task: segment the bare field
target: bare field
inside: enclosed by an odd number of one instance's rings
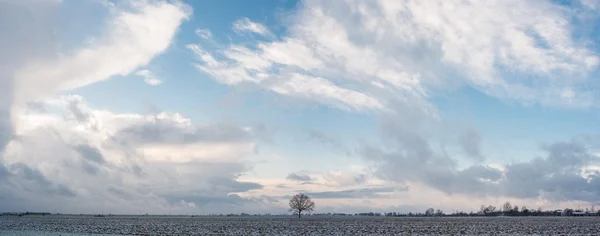
[[[600,217],[484,217],[454,218],[450,217],[436,218],[348,217],[319,217],[315,216],[299,219],[292,217],[204,217],[116,216],[99,218],[83,216],[46,216],[42,217],[0,217],[0,235],[57,235],[61,233],[72,235],[106,234],[115,235],[596,235],[600,234]]]

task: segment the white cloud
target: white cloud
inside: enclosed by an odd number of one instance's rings
[[[169,144],[162,145],[158,144],[145,145],[135,149],[140,153],[144,153],[147,160],[158,161],[163,161],[175,163],[184,163],[192,161],[199,161],[210,162],[217,161],[219,162],[234,161],[238,160],[246,155],[253,153],[255,147],[255,143],[211,143],[207,144],[203,143],[197,143],[195,144],[179,144],[175,145]],[[214,157],[220,157],[217,159]]]
[[[599,10],[600,8],[600,3],[598,1],[592,0],[580,0],[581,4],[593,10]]]
[[[204,39],[208,39],[212,38],[212,34],[210,30],[206,29],[202,29],[198,28],[195,32],[199,37]]]
[[[301,96],[307,98],[317,99],[339,108],[346,108],[346,106],[352,106],[346,110],[360,110],[372,108],[382,110],[384,109],[383,105],[375,99],[362,93],[340,87],[335,85],[328,80],[322,78],[309,76],[296,73],[288,75],[288,80],[283,83],[272,85],[271,89],[280,94],[288,94],[294,96]]]
[[[249,32],[254,33],[265,36],[272,36],[272,34],[265,25],[258,23],[254,22],[247,18],[243,18],[238,20],[233,23],[233,30],[239,33]]]
[[[135,74],[144,78],[144,82],[152,86],[156,86],[161,84],[162,82],[160,79],[156,78],[156,76],[150,71],[145,69],[137,72]]]
[[[135,8],[131,11],[116,11],[114,17],[106,26],[106,35],[98,39],[96,43],[86,48],[79,49],[74,52],[51,60],[31,61],[17,71],[15,78],[15,95],[17,103],[23,103],[44,96],[48,96],[55,92],[67,90],[91,84],[109,78],[114,75],[126,75],[132,72],[138,67],[146,65],[153,58],[168,48],[181,22],[187,18],[191,12],[186,5],[158,1],[151,3],[138,3],[131,5]],[[34,83],[38,86],[29,86]]]
[[[298,75],[317,81],[329,80],[331,88],[318,91],[321,95],[311,99],[329,104],[336,91],[346,90],[368,99],[335,99],[351,107],[379,109],[398,99],[403,102],[426,101],[430,90],[444,88],[456,83],[469,84],[485,93],[501,98],[514,99],[529,103],[534,102],[550,105],[586,106],[595,105],[591,88],[582,85],[590,84],[587,75],[598,67],[599,59],[593,51],[572,35],[569,20],[575,13],[548,1],[416,1],[410,0],[381,2],[341,1],[330,3],[308,0],[287,22],[291,23],[286,29],[291,33],[276,40],[245,42],[256,46],[231,45],[225,50],[203,51],[200,44],[191,48],[199,57],[198,69],[211,75],[217,80],[231,85],[246,82],[256,83],[268,89],[275,88],[270,84],[285,84],[301,87]],[[234,24],[236,28],[259,33],[269,31],[245,18]],[[563,87],[577,88],[569,98],[563,97]],[[298,94],[292,91],[284,93],[293,96]]]

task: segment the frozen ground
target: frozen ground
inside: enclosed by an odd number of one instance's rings
[[[453,218],[448,217],[440,218],[402,218],[380,217],[307,217],[300,219],[289,217],[201,217],[115,216],[99,218],[76,216],[47,216],[43,217],[0,217],[0,235],[88,235],[92,234],[121,235],[597,235],[600,231],[600,217],[557,217]]]

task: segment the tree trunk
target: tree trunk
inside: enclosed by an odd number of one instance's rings
[[[301,211],[298,211],[298,218],[301,218]]]

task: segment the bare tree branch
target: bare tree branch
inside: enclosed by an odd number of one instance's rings
[[[314,210],[315,204],[310,198],[310,197],[304,194],[300,193],[301,194],[297,194],[290,200],[289,204],[290,208],[289,211],[291,211],[298,215],[299,219],[301,217],[301,213],[304,211],[306,212],[310,212]]]

